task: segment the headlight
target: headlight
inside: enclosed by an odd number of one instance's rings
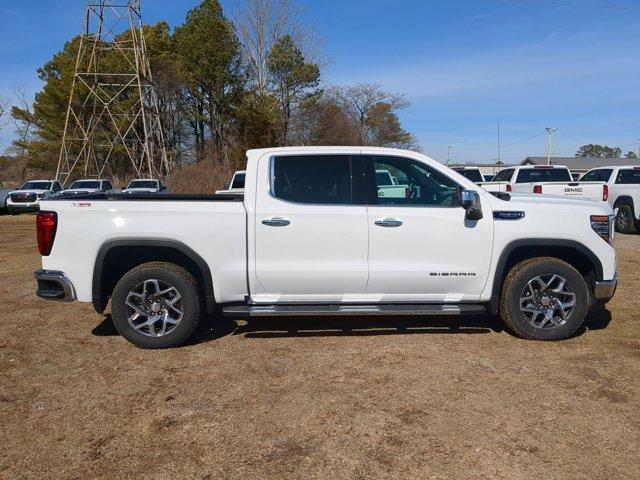
[[[592,215],[590,218],[591,222],[591,226],[594,231],[604,240],[608,243],[612,243],[614,236],[614,225],[615,215],[608,216],[604,215]]]

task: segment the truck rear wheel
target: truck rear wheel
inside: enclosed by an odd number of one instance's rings
[[[635,232],[635,221],[633,212],[632,208],[628,205],[621,205],[618,209],[616,217],[615,222],[616,231],[620,233],[627,234]]]
[[[587,284],[581,274],[573,267],[564,261],[550,257],[541,257],[523,261],[515,266],[508,274],[503,286],[501,299],[500,314],[505,327],[515,335],[526,339],[552,341],[565,339],[575,333],[582,325],[588,310],[590,296]]]
[[[112,319],[119,333],[129,341],[140,348],[157,349],[170,348],[181,344],[194,332],[200,320],[201,314],[201,301],[197,284],[193,276],[184,269],[171,263],[154,262],[141,265],[126,273],[115,287],[112,296]]]

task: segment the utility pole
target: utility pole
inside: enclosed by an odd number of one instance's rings
[[[552,136],[557,130],[557,128],[546,127],[548,128],[544,129],[547,131],[548,136],[547,157],[547,165],[551,165],[552,145]]]
[[[497,163],[499,164],[503,163],[501,161],[501,154],[500,135],[500,121],[498,121],[497,126],[497,151],[498,157]]]
[[[448,167],[451,163],[451,152],[455,147],[455,145],[450,145],[448,146],[447,161],[447,165]]]
[[[87,0],[84,31],[80,38],[73,83],[71,89],[56,177],[64,184],[79,176],[100,178],[103,174],[130,164],[129,171],[139,177],[164,176],[170,172],[171,165],[166,152],[158,105],[143,30],[140,0]]]

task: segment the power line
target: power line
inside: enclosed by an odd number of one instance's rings
[[[547,0],[503,0],[501,1],[512,3],[521,3],[554,6],[579,7],[580,8],[591,8],[613,10],[625,11],[640,12],[640,8],[634,7],[629,7],[610,5],[590,4],[567,2],[562,2]]]

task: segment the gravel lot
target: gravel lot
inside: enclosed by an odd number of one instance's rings
[[[0,479],[76,478],[223,479],[493,478],[514,480],[527,478],[618,479],[640,478],[640,330],[638,321],[640,266],[640,236],[617,236],[621,283],[608,311],[592,315],[587,329],[571,340],[552,344],[522,341],[500,331],[499,325],[487,318],[468,318],[451,327],[443,320],[406,319],[274,320],[248,324],[212,318],[189,346],[167,351],[142,351],[117,336],[108,317],[96,314],[90,305],[50,303],[36,299],[32,272],[39,266],[33,216],[0,217]]]

